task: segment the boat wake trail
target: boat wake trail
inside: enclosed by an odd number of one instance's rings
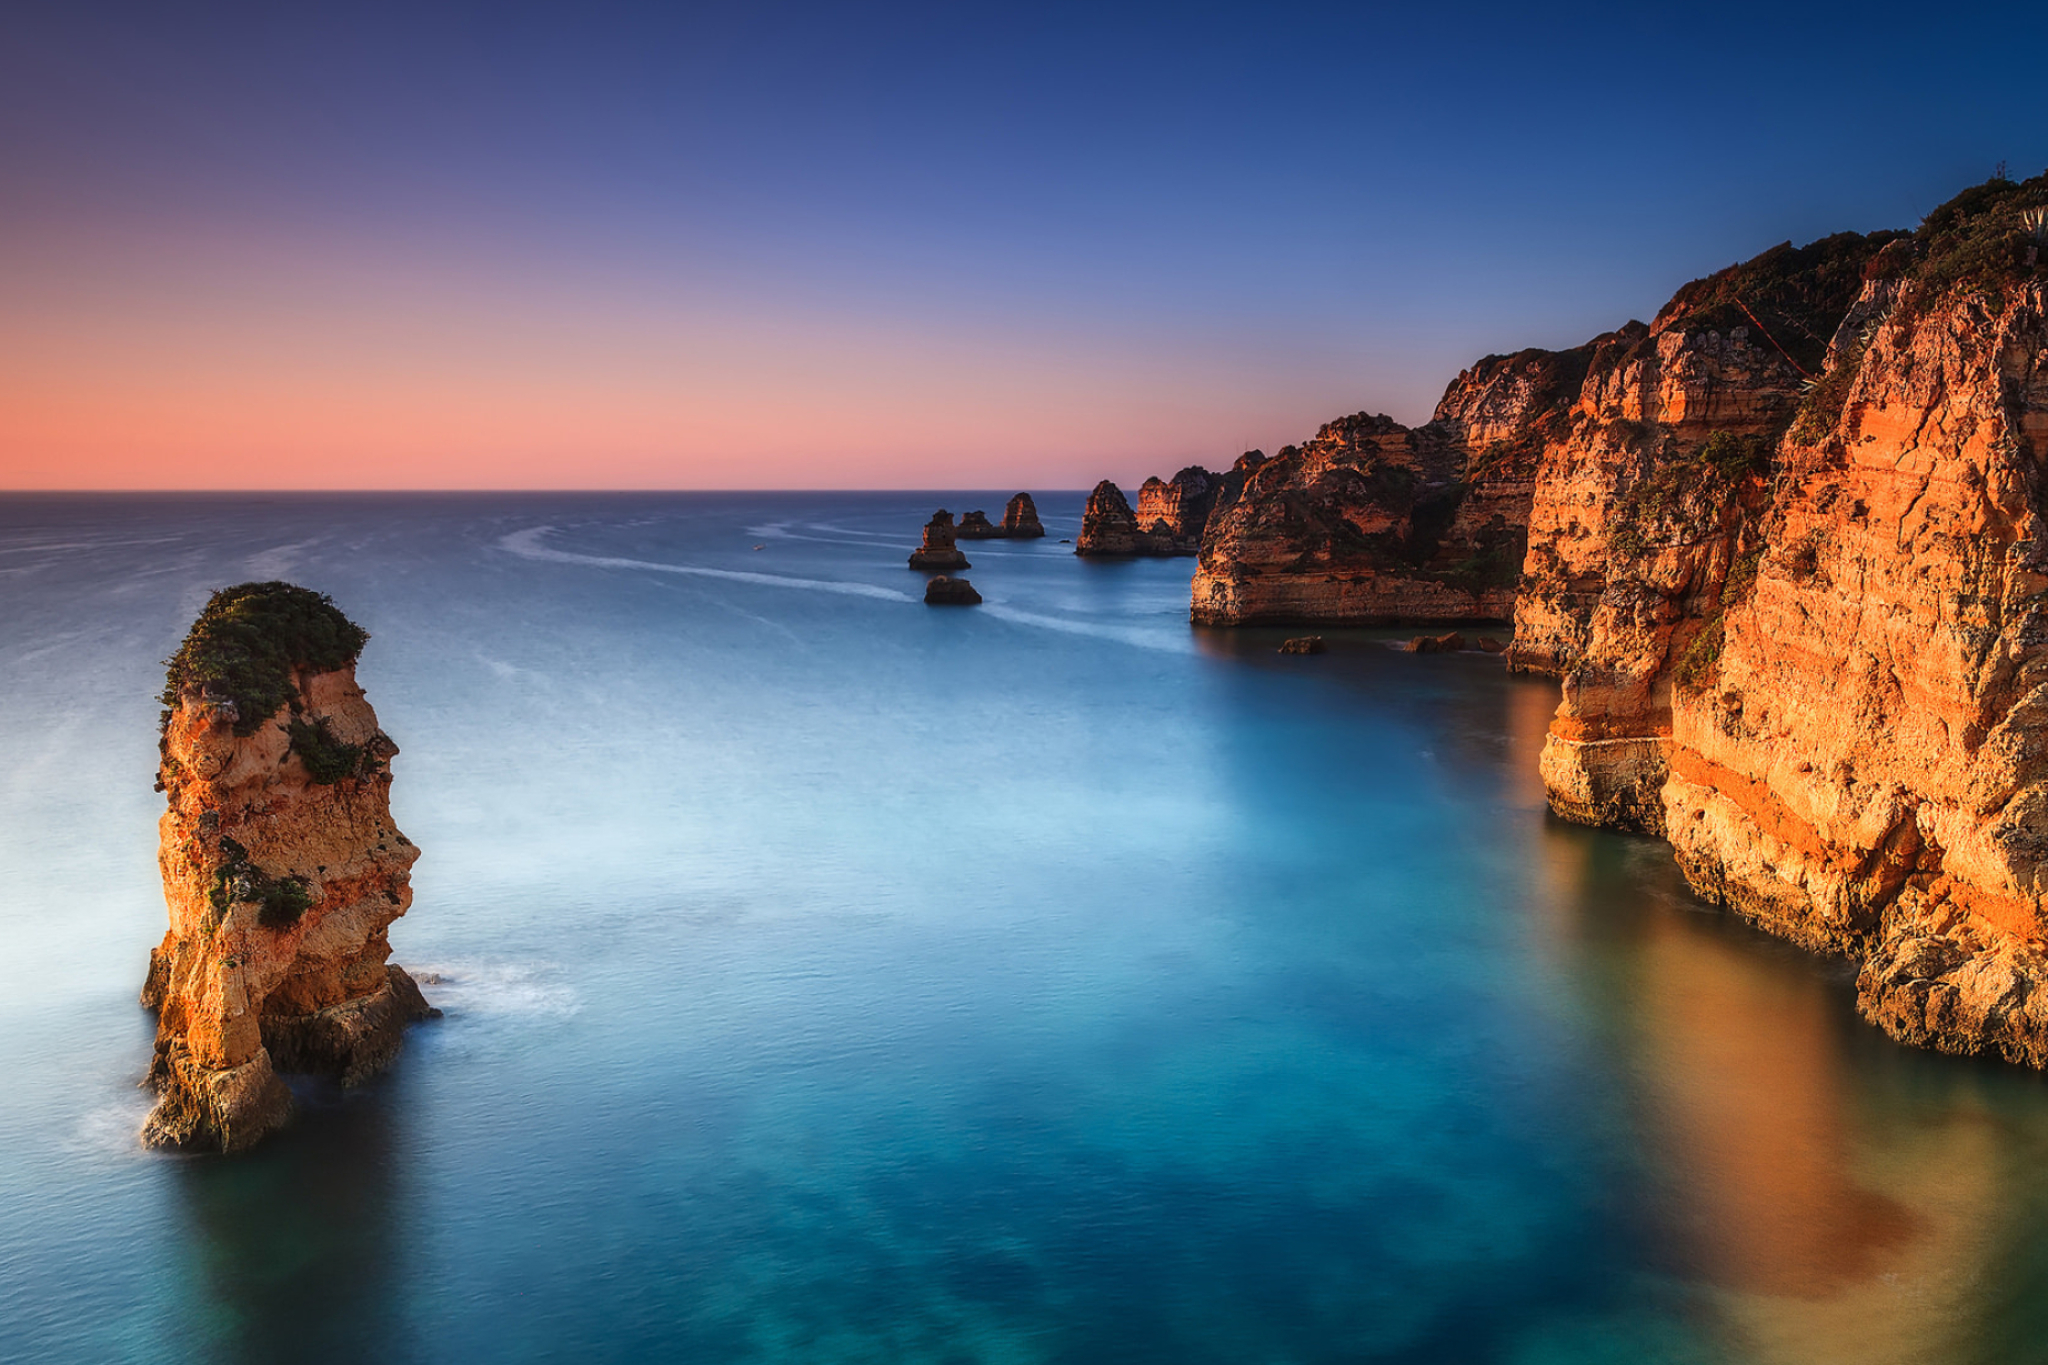
[[[549,548],[542,542],[555,528],[540,526],[506,534],[497,542],[502,549],[526,559],[607,568],[626,569],[711,578],[776,587],[805,590],[897,602],[916,601],[907,593],[874,585],[842,581],[810,579],[763,573],[683,565],[609,556],[587,555]]]

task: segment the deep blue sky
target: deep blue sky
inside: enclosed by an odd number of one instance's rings
[[[2019,176],[2048,166],[2048,10],[1474,5],[1430,7],[523,6],[45,5],[14,0],[0,19],[0,368],[0,443],[12,484],[293,482],[274,456],[304,461],[311,482],[621,484],[1077,484],[1304,438],[1325,418],[1367,407],[1419,422],[1457,369],[1488,352],[1576,342],[1656,308],[1680,283],[1786,239],[1911,224],[2004,159]]]

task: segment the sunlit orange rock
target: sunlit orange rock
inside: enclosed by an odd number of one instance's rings
[[[160,1098],[143,1131],[145,1143],[244,1150],[287,1120],[292,1100],[278,1072],[318,1072],[352,1085],[377,1073],[396,1055],[406,1023],[433,1014],[410,977],[389,959],[388,927],[411,905],[409,871],[419,853],[390,820],[390,759],[397,753],[355,680],[354,657],[364,637],[322,597],[284,583],[242,585],[216,595],[172,665],[159,776],[169,805],[160,822],[160,854],[170,929],[152,954],[142,1002],[159,1016],[150,1080]]]

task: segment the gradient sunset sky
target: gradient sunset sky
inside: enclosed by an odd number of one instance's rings
[[[2048,166],[2048,8],[1759,5],[1066,6],[10,4],[0,24],[0,488],[1056,488],[1125,481],[1306,438],[1324,419],[1365,408],[1420,422],[1456,371],[1488,352],[1570,344],[1654,310],[1683,282],[1787,239],[1905,225],[2006,160],[2016,176]]]

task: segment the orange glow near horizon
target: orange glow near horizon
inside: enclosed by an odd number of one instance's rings
[[[1227,356],[1170,338],[1090,334],[969,316],[863,315],[813,300],[721,298],[683,283],[503,261],[378,263],[329,254],[318,267],[262,250],[113,251],[102,242],[19,287],[0,327],[0,487],[18,490],[214,489],[1071,487],[1232,460],[1246,445],[1300,440],[1335,409],[1234,368]]]

